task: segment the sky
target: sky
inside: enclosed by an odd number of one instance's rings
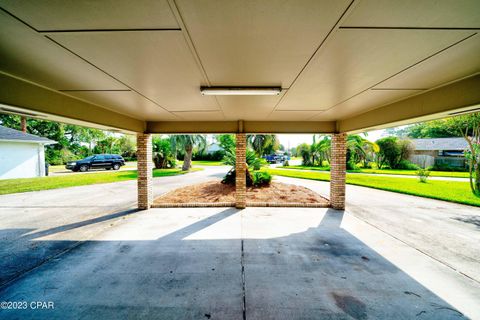
[[[281,144],[288,148],[295,147],[303,143],[311,144],[313,139],[312,134],[277,134],[278,137]],[[375,141],[382,137],[382,136],[386,135],[386,130],[377,130],[368,132],[366,138],[371,141]],[[363,135],[365,134],[360,134]]]

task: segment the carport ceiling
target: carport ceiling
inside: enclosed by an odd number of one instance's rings
[[[0,69],[4,75],[29,82],[141,121],[341,121],[474,75],[480,71],[480,3],[476,0],[439,1],[435,0],[376,0],[353,1],[349,0],[228,0],[176,0],[34,1],[0,0]],[[273,86],[283,88],[279,96],[201,96],[200,86]]]

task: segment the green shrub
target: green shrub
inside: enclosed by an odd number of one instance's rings
[[[347,161],[346,168],[348,170],[357,170],[358,168],[353,158],[349,158],[351,159]]]
[[[399,162],[397,166],[397,169],[406,170],[416,170],[420,168],[415,164],[407,160],[403,160]]]
[[[458,167],[450,166],[446,164],[439,164],[437,163],[433,166],[432,166],[428,168],[432,171],[441,171],[460,172],[467,172],[468,170],[468,168],[467,167],[461,168],[463,167]]]
[[[421,168],[417,170],[417,175],[421,183],[426,183],[428,178],[431,172],[425,169]]]
[[[252,176],[253,181],[253,185],[256,187],[268,186],[271,183],[272,177],[268,172],[262,171],[255,171]]]
[[[81,158],[73,154],[70,150],[66,149],[57,150],[55,149],[46,149],[45,154],[46,162],[50,165],[63,165],[70,161],[77,160]]]
[[[176,165],[176,160],[171,150],[171,143],[169,139],[163,139],[159,137],[154,137],[152,142],[153,152],[153,159],[156,169],[169,168],[174,168]]]
[[[371,169],[378,169],[378,167],[376,163],[374,162],[369,162],[366,164],[366,168]]]
[[[386,137],[378,140],[376,142],[380,149],[377,156],[377,162],[378,168],[384,168],[385,165],[389,166],[392,169],[401,169],[401,163],[407,160],[412,152],[413,148],[412,144],[407,140],[400,140],[396,137]]]
[[[193,160],[208,161],[220,161],[224,158],[225,154],[225,151],[223,150],[217,150],[217,151],[210,153],[202,153],[198,152],[193,154],[192,158]]]

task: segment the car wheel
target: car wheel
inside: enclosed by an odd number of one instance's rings
[[[113,167],[114,170],[119,170],[120,166],[119,164],[114,164]]]
[[[88,166],[86,165],[82,165],[79,167],[79,171],[82,172],[87,172],[88,170]]]

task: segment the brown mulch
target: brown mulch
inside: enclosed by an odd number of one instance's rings
[[[177,203],[205,203],[228,202],[235,202],[235,187],[230,185],[225,185],[218,181],[212,181],[180,188],[158,197],[154,200],[154,204]],[[259,188],[247,188],[247,202],[287,203],[327,204],[328,200],[309,189],[304,187],[276,182],[272,182],[270,186]]]

